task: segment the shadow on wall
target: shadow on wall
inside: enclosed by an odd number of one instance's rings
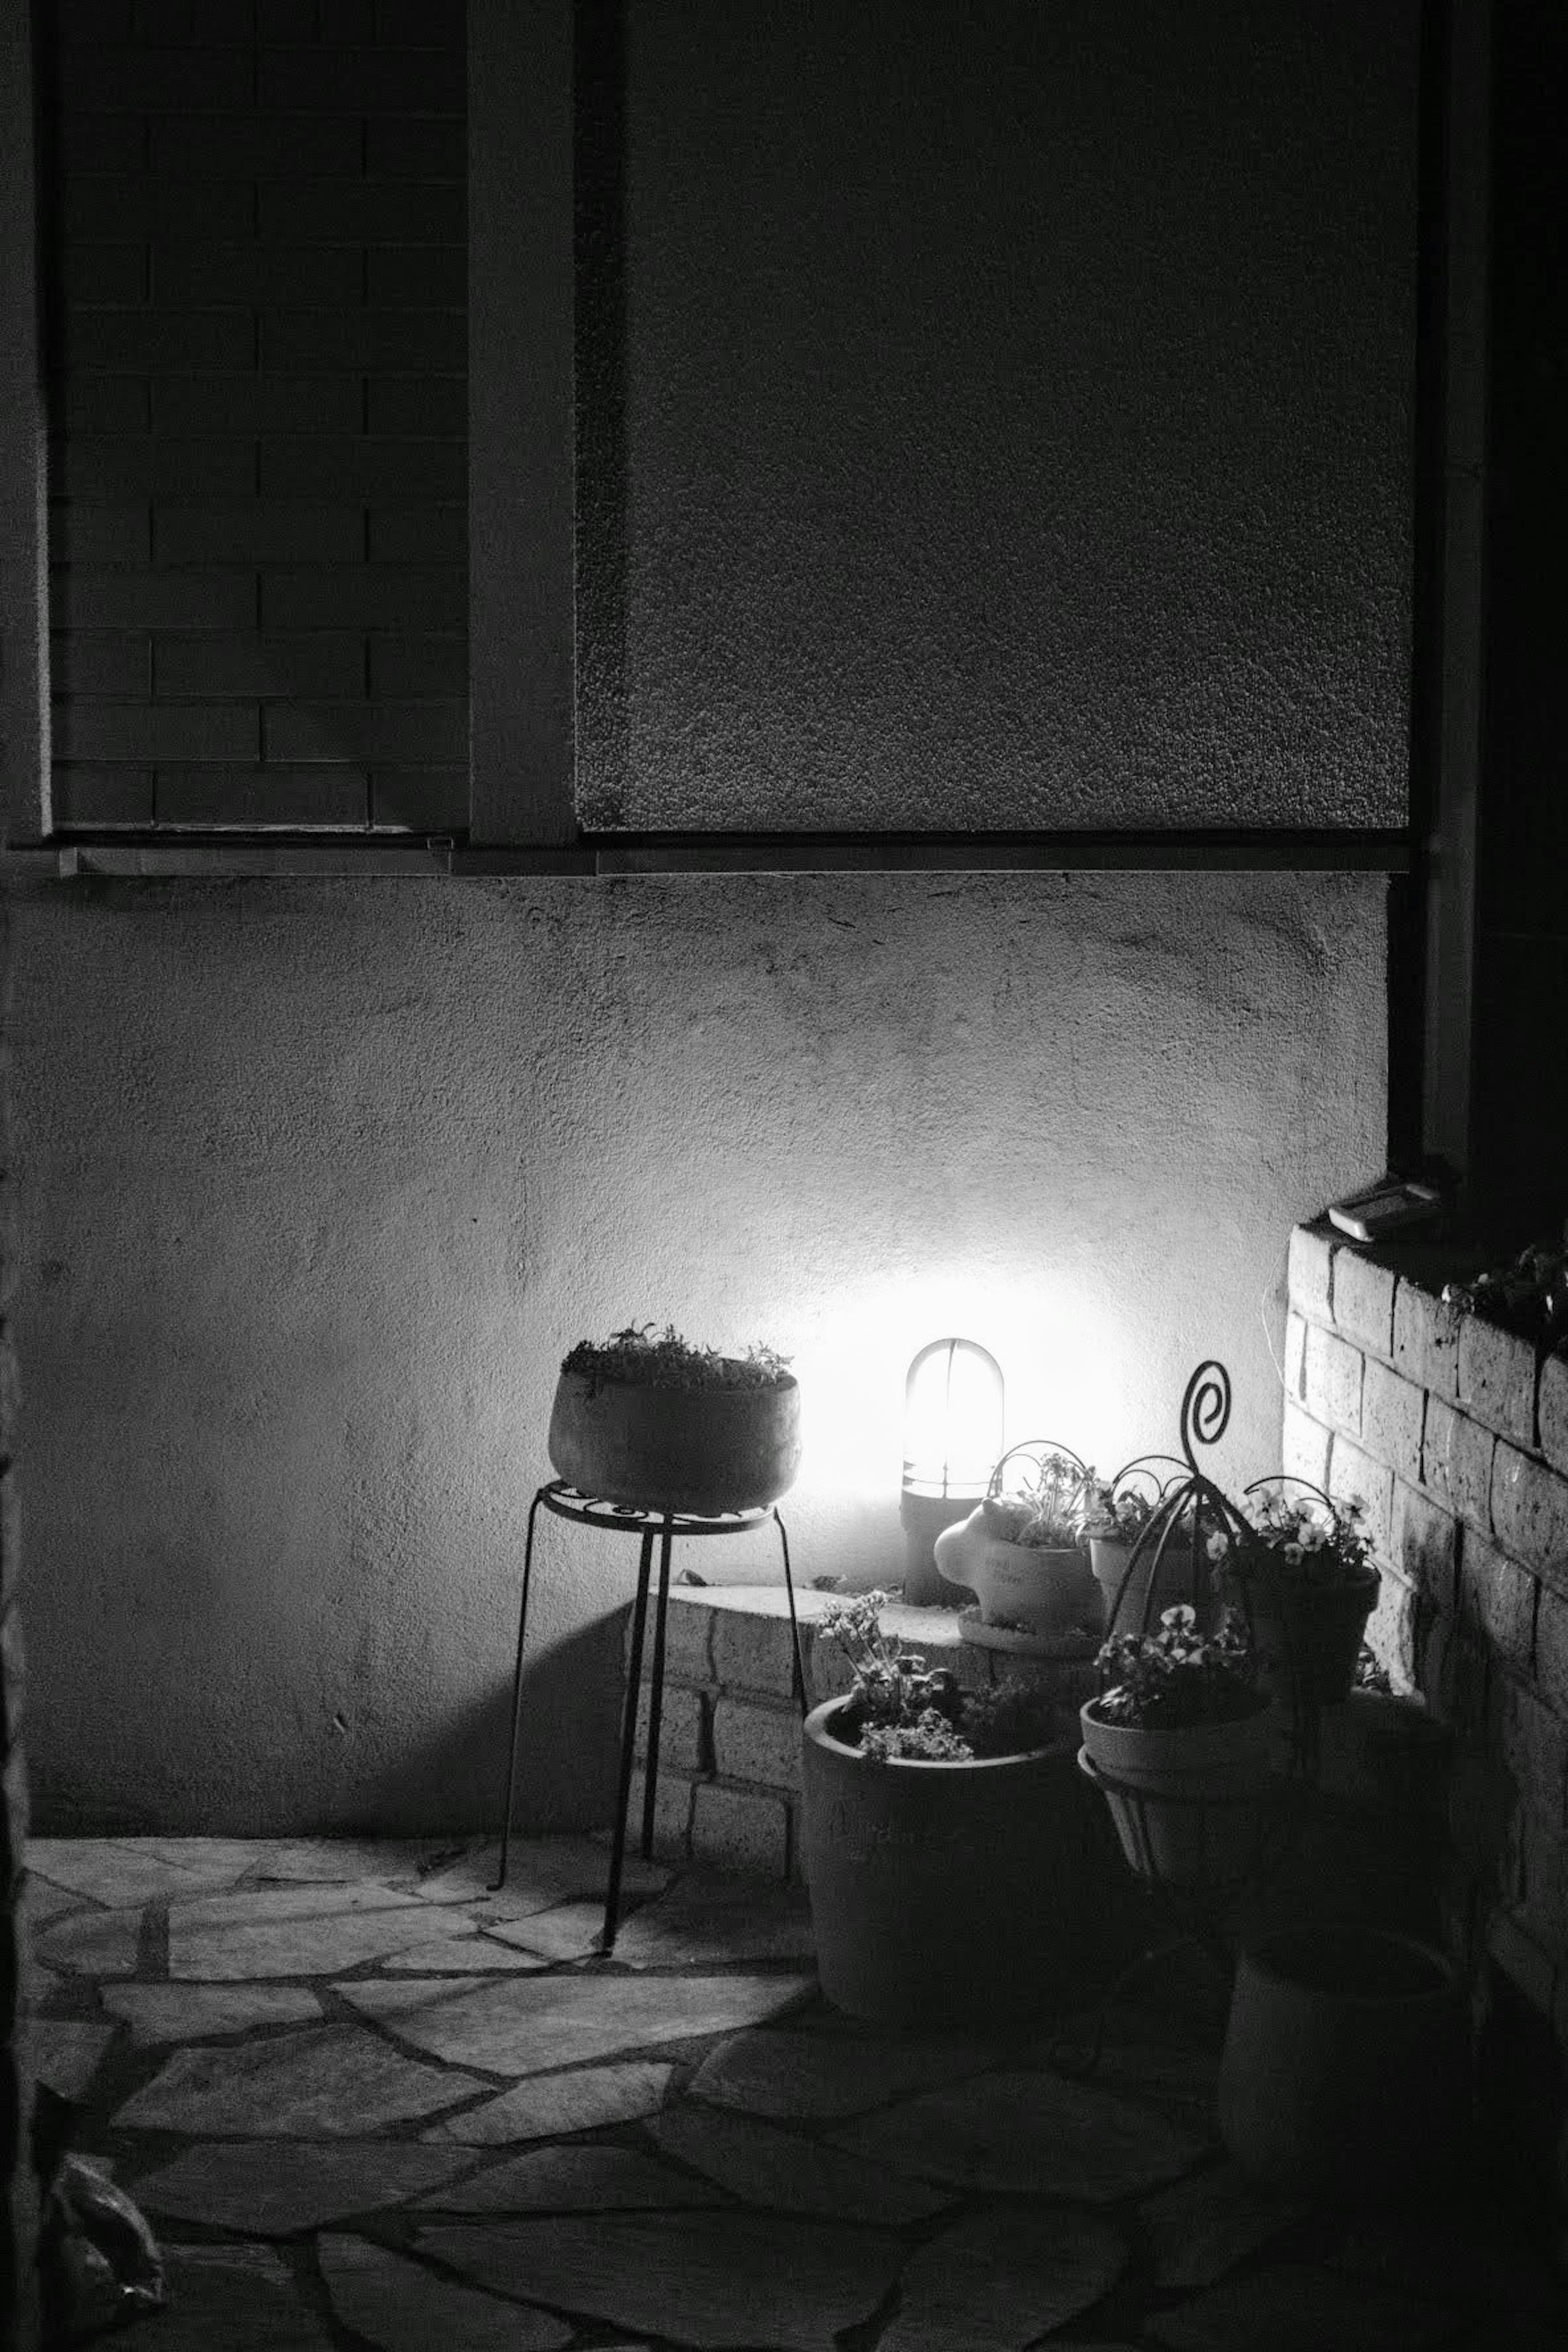
[[[611,1820],[620,1733],[621,1659],[626,1612],[617,1610],[527,1655],[514,1790],[513,1829],[524,1834],[557,1829],[605,1826]],[[423,1744],[411,1746],[374,1784],[369,1820],[331,1823],[332,1828],[389,1834],[500,1833],[512,1694],[510,1679]],[[559,1760],[563,1751],[574,1760],[570,1774],[563,1775]]]
[[[626,1612],[618,1609],[528,1656],[516,1769],[513,1826],[515,1834],[607,1825],[612,1817],[621,1724],[622,1661]],[[349,1809],[327,1802],[317,1818],[277,1830],[273,1834],[403,1836],[499,1834],[513,1694],[510,1677],[473,1706],[458,1711],[431,1738],[405,1748]],[[40,1835],[119,1836],[168,1834],[167,1803],[79,1802],[68,1794],[38,1807],[32,1829]],[[216,1817],[208,1822],[183,1822],[181,1834],[258,1834]],[[563,1752],[574,1759],[569,1773],[560,1768]]]

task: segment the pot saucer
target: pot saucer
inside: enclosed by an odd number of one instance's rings
[[[1102,1636],[1078,1629],[1061,1633],[1043,1633],[1016,1626],[984,1623],[977,1603],[972,1603],[958,1612],[958,1631],[963,1641],[973,1645],[1015,1655],[1075,1662],[1091,1660],[1097,1654]]]

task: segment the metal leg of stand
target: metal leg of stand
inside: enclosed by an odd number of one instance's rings
[[[671,1517],[666,1515],[660,1532],[660,1560],[650,1687],[641,1852],[644,1860],[651,1860],[653,1852],[665,1664],[667,1622],[670,1580],[673,1529]]]
[[[521,1701],[524,1646],[536,1517],[546,1489],[542,1487],[535,1495],[528,1518],[519,1619],[510,1734],[509,1747],[498,1876],[489,1891],[498,1892],[505,1884],[513,1805],[513,1792]]]
[[[634,1612],[624,1717],[616,1812],[601,1950],[605,1957],[612,1951],[616,1936],[636,1741],[643,1654],[655,1532],[651,1525],[642,1532],[639,1549],[638,1580]]]
[[[803,1718],[808,1710],[808,1700],[787,1534],[782,1517],[775,1506],[771,1514],[780,1534],[792,1638],[795,1696]]]

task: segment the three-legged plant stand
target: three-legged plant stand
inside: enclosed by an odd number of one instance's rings
[[[513,1689],[513,1698],[498,1875],[489,1891],[499,1892],[506,1881],[522,1692],[524,1652],[536,1520],[541,1508],[573,1524],[608,1532],[639,1536],[640,1550],[624,1710],[616,1811],[600,1952],[606,1957],[613,1949],[617,1927],[627,1819],[636,1749],[643,1657],[656,1539],[659,1554],[649,1706],[641,1848],[645,1860],[652,1856],[673,1539],[750,1533],[771,1525],[777,1528],[781,1545],[793,1643],[795,1697],[804,1716],[806,1692],[786,1529],[777,1508],[704,1517],[625,1506],[584,1495],[558,1478],[542,1486],[533,1496],[527,1525]]]

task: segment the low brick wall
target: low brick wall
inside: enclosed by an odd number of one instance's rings
[[[677,1586],[671,1589],[656,1803],[656,1850],[664,1859],[694,1859],[779,1880],[799,1874],[800,1716],[793,1693],[793,1663],[786,1596],[781,1586]],[[966,1687],[983,1686],[1018,1671],[1050,1679],[1059,1697],[1064,1737],[1094,1685],[1093,1664],[1028,1665],[962,1642],[954,1611],[892,1605],[883,1612],[882,1623],[935,1663],[950,1665]],[[812,1704],[849,1687],[849,1670],[837,1645],[821,1635],[819,1622],[828,1596],[808,1589],[796,1593],[803,1654]],[[646,1748],[650,1622],[644,1664],[642,1752]],[[630,1818],[634,1833],[641,1817],[643,1785],[639,1770]]]
[[[1398,1690],[1417,1693],[1451,1735],[1442,1916],[1451,1948],[1473,1973],[1482,2032],[1483,2083],[1506,2114],[1510,2138],[1568,2204],[1568,2154],[1563,2084],[1568,2051],[1568,1359],[1538,1360],[1531,1345],[1443,1304],[1432,1287],[1402,1270],[1399,1251],[1372,1252],[1317,1225],[1297,1229],[1290,1244],[1283,1466],[1341,1496],[1361,1496],[1384,1585],[1368,1636]]]

